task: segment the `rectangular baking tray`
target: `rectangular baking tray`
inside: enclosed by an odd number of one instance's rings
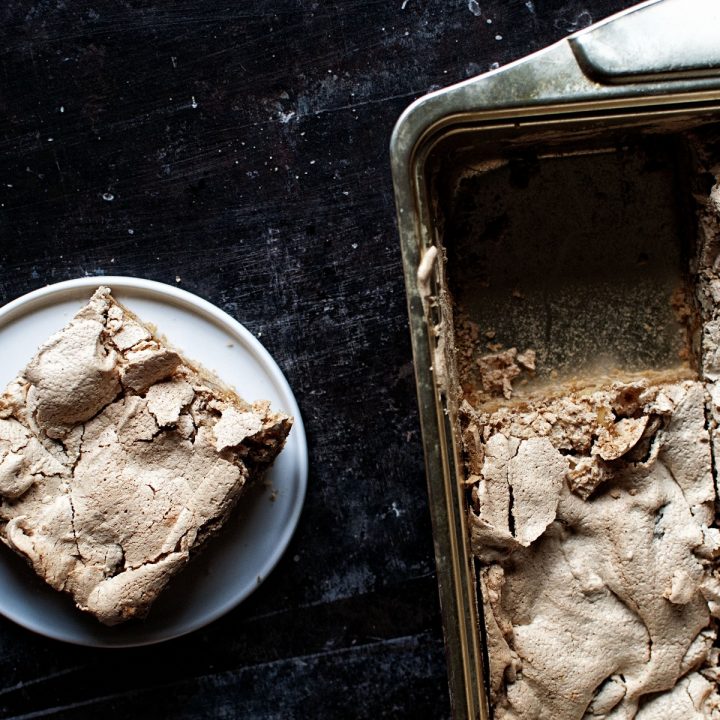
[[[391,161],[404,269],[450,686],[454,717],[489,719],[485,651],[482,638],[482,604],[469,548],[458,414],[459,391],[453,341],[453,296],[463,295],[479,323],[491,320],[509,333],[518,332],[517,316],[485,291],[484,276],[474,272],[473,234],[491,234],[497,205],[518,229],[536,224],[541,237],[568,229],[558,214],[538,212],[539,204],[524,212],[512,186],[529,182],[550,202],[559,193],[568,193],[579,178],[589,173],[600,176],[586,198],[576,194],[569,213],[580,230],[574,250],[589,249],[590,265],[619,254],[632,277],[631,256],[641,262],[648,249],[640,246],[653,238],[648,250],[664,258],[651,282],[667,289],[680,271],[682,233],[693,233],[691,213],[679,204],[667,208],[677,184],[689,181],[685,136],[720,124],[720,5],[712,0],[654,0],[620,14],[511,65],[423,97],[408,108],[396,124],[391,143]],[[612,211],[604,212],[597,196],[598,182],[612,184],[624,176],[639,208],[645,198],[657,223],[639,227],[640,245],[627,248],[628,233],[618,235]],[[631,343],[628,352],[613,347],[615,359],[624,367],[670,367],[678,349],[662,337]],[[519,264],[531,269],[540,257],[537,248],[523,248],[520,240],[514,251]],[[615,312],[613,334],[630,335],[639,320]],[[569,348],[576,326],[556,331],[560,347]],[[499,254],[490,259],[500,279],[510,272]],[[583,363],[595,351],[589,343],[572,362]],[[648,162],[661,166],[651,183],[646,182]],[[575,290],[595,281],[581,276]],[[530,331],[527,340],[538,342],[537,332]],[[458,214],[468,221],[457,225]],[[505,278],[508,291],[514,279]]]

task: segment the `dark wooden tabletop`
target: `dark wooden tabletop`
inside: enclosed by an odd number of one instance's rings
[[[632,3],[628,0],[174,0],[4,0],[0,8],[0,305],[45,284],[76,277],[111,274],[144,277],[182,287],[218,305],[257,334],[282,367],[298,399],[308,431],[311,471],[307,502],[292,545],[270,578],[244,604],[204,629],[162,645],[130,650],[92,650],[44,639],[0,618],[0,717],[5,718],[351,718],[446,718],[450,711],[402,275],[389,168],[388,143],[395,120],[411,100],[427,92],[509,62]]]

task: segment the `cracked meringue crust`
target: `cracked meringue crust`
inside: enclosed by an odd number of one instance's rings
[[[622,719],[651,717],[646,698],[660,692],[653,706],[682,702],[687,695],[667,693],[687,681],[689,687],[716,679],[718,596],[717,556],[720,551],[720,532],[714,525],[715,493],[703,382],[687,380],[657,385],[644,381],[612,384],[608,389],[528,403],[484,416],[465,404],[461,410],[468,424],[482,427],[480,442],[470,448],[471,436],[466,433],[466,443],[479,468],[473,479],[470,521],[472,551],[481,562],[480,581],[483,593],[495,719]],[[720,698],[713,692],[703,699],[704,714],[681,716],[705,718]]]
[[[717,467],[720,435],[720,186],[716,183],[699,217],[700,231],[693,276],[698,324],[698,373],[685,368],[568,382],[510,401],[509,383],[486,383],[484,402],[471,393],[460,399],[458,412],[465,466],[471,551],[475,559],[488,659],[490,702],[495,720],[720,720],[718,625],[720,618],[720,542]]]
[[[77,606],[109,626],[144,616],[168,582],[225,522],[246,486],[259,477],[281,451],[293,422],[291,417],[271,411],[267,400],[249,404],[156,337],[150,329],[112,297],[109,288],[100,287],[64,329],[49,339],[0,397],[0,539],[29,562],[40,577],[57,590],[71,594]]]

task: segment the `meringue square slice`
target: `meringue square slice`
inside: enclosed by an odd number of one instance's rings
[[[271,410],[269,401],[247,402],[158,337],[154,330],[115,300],[107,287],[100,287],[66,327],[51,337],[0,397],[0,541],[27,560],[38,575],[55,589],[71,595],[77,607],[109,626],[146,615],[160,592],[227,520],[244,490],[264,473],[282,449],[292,425],[292,417]]]

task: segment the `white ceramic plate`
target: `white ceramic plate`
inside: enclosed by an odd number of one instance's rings
[[[88,646],[125,647],[157,643],[198,629],[229,611],[250,594],[272,570],[286,548],[296,526],[305,497],[308,464],[305,432],[296,400],[280,369],[258,340],[236,320],[209,303],[185,291],[156,282],[128,277],[90,277],[58,283],[25,295],[0,309],[0,391],[28,363],[41,343],[64,326],[100,284],[110,287],[119,301],[151,324],[187,357],[216,372],[225,383],[234,387],[246,400],[269,399],[273,407],[293,415],[295,421],[286,445],[267,475],[268,487],[259,487],[248,493],[224,530],[158,599],[146,620],[108,629],[75,608],[70,598],[47,587],[18,556],[0,545],[0,613],[26,628],[55,639]]]

